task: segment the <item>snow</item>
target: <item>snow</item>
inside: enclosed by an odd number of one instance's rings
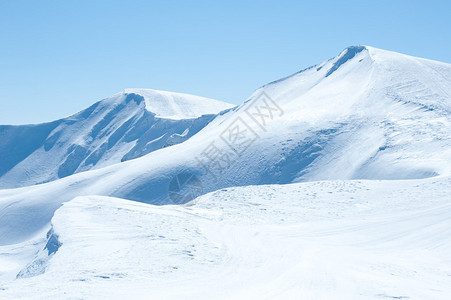
[[[0,208],[2,215],[0,222],[0,244],[17,243],[29,238],[49,223],[54,212],[61,204],[78,196],[93,195],[111,196],[153,204],[171,204],[168,189],[172,179],[182,173],[195,174],[202,184],[202,194],[227,187],[262,184],[286,183],[319,180],[354,179],[412,179],[451,174],[451,150],[448,88],[451,84],[445,82],[446,77],[421,72],[423,63],[441,74],[451,73],[451,66],[366,47],[328,76],[324,77],[341,55],[322,64],[323,68],[312,68],[258,90],[251,98],[236,109],[217,115],[208,125],[184,142],[170,147],[165,147],[133,160],[77,174],[55,181],[12,191],[0,189]],[[250,147],[238,155],[234,154],[221,137],[237,119],[243,120],[258,136]],[[263,129],[245,112],[261,105],[259,96],[263,89],[282,110],[282,115],[275,114],[272,120],[267,118]],[[230,153],[232,164],[212,174],[199,165],[198,159],[206,159],[204,152],[213,142],[223,153]],[[441,104],[432,109],[425,109],[426,102],[423,98],[413,101],[409,89]],[[429,81],[442,81],[441,90],[433,87],[424,88]]]
[[[404,299],[447,299],[451,293],[450,221],[451,181],[451,65],[365,46],[346,48],[335,58],[259,88],[248,100],[234,109],[195,97],[151,90],[132,89],[107,99],[67,119],[32,127],[0,127],[0,145],[1,161],[16,160],[17,166],[0,165],[0,187],[21,187],[0,190],[0,298],[157,298],[201,298]],[[226,158],[220,168],[209,169],[208,155],[212,149]],[[233,134],[241,126],[245,142],[234,143]],[[35,140],[20,144],[20,137],[36,136]],[[190,197],[173,197],[187,191]],[[188,177],[188,185],[177,187]],[[56,176],[61,169],[64,176]]]
[[[92,195],[110,196],[154,204],[167,204],[172,202],[168,195],[168,188],[172,179],[182,173],[194,174],[202,183],[202,194],[231,186],[300,182],[317,180],[356,179],[414,179],[451,174],[451,150],[449,108],[449,79],[442,74],[451,74],[451,66],[367,47],[345,62],[329,76],[325,76],[343,54],[322,64],[322,68],[311,68],[286,79],[259,89],[250,99],[237,108],[218,115],[201,130],[182,143],[168,147],[164,146],[139,158],[70,176],[59,180],[14,191],[0,191],[0,206],[3,216],[0,222],[0,244],[15,243],[32,236],[50,221],[54,211],[63,203],[77,196]],[[228,130],[241,120],[245,123],[254,140],[252,144],[237,155],[226,142]],[[199,164],[199,159],[206,160],[205,152],[213,144],[223,153],[228,153],[231,163],[213,174]],[[266,118],[263,128],[250,117],[248,112],[255,113],[255,109],[262,106],[260,94],[263,90],[279,108],[272,119]],[[38,169],[26,170],[27,174],[31,172],[46,174],[46,169],[40,165]],[[27,215],[34,215],[39,221],[34,226],[30,226]],[[441,82],[440,89],[427,83],[433,81]],[[424,65],[436,72],[423,73]],[[24,218],[16,218],[19,207]],[[159,130],[155,136],[164,135],[164,130]],[[411,90],[422,98],[413,98]],[[429,102],[436,98],[435,107]],[[100,138],[96,134],[92,139],[96,141]],[[49,209],[39,210],[44,205]],[[120,101],[115,98],[108,101]],[[186,131],[183,126],[180,133]],[[15,179],[21,183],[21,177]]]
[[[156,150],[185,141],[209,123],[216,113],[234,106],[226,103],[201,97],[183,94],[149,90],[128,90],[103,100],[76,114],[64,119],[44,124],[17,126],[0,126],[0,188],[11,188],[43,183],[84,171],[100,168],[139,157]]]
[[[155,117],[179,120],[184,119],[197,118],[207,114],[216,114],[226,109],[232,108],[233,105],[220,101],[209,98],[186,94],[148,89],[126,89],[124,93],[133,93],[138,94],[144,97],[147,110],[157,115]]]
[[[247,299],[251,298],[306,299],[400,299],[447,299],[451,291],[451,203],[447,192],[451,187],[451,177],[403,181],[323,181],[283,185],[250,186],[217,191],[203,196],[184,206],[155,206],[114,198],[97,196],[79,197],[63,205],[52,218],[52,227],[62,245],[49,259],[41,275],[3,282],[0,288],[5,298],[106,298],[120,299],[124,297],[162,299]],[[48,252],[41,242],[39,259]]]

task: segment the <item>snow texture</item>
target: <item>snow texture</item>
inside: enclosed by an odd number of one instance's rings
[[[44,124],[17,126],[0,126],[0,188],[11,188],[43,183],[84,171],[103,167],[142,156],[156,150],[183,142],[195,134],[209,123],[216,114],[233,106],[229,104],[211,99],[183,94],[141,89],[130,89],[124,92],[96,103],[90,107],[68,118]]]
[[[0,190],[0,298],[68,298],[96,299],[101,298],[218,299],[449,299],[451,283],[451,137],[451,65],[365,46],[353,46],[342,51],[337,57],[257,89],[246,102],[235,108],[227,104],[179,94],[133,89],[106,99],[71,117],[46,124],[0,127],[0,187],[11,188]]]

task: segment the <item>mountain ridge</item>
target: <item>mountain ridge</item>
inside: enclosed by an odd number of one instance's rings
[[[270,184],[285,184],[308,181],[333,180],[393,180],[422,179],[435,176],[445,177],[451,175],[451,142],[449,136],[451,125],[449,112],[451,83],[446,74],[451,74],[451,66],[372,49],[357,53],[329,75],[325,76],[340,56],[283,80],[256,90],[247,101],[235,108],[214,116],[207,126],[182,143],[159,149],[136,159],[76,174],[45,184],[13,190],[0,190],[0,244],[17,242],[31,236],[49,223],[54,211],[63,203],[79,196],[93,195],[110,196],[158,205],[186,203],[194,198],[171,198],[171,182],[189,176],[197,178],[198,195],[235,186]],[[240,126],[246,130],[248,144],[234,145],[229,133]],[[232,160],[214,161],[211,165],[207,155],[214,149]],[[24,218],[17,219],[17,211],[26,212]],[[38,221],[32,226],[27,223],[29,219]],[[208,169],[217,165],[222,164],[221,168]]]
[[[166,92],[159,98],[160,104],[165,101],[166,96],[172,104],[171,109],[150,111],[149,103],[162,92],[153,91],[144,95],[123,92],[102,100],[81,111],[63,119],[41,124],[29,125],[0,126],[0,188],[17,187],[50,181],[93,168],[97,168],[142,156],[152,151],[184,141],[201,129],[219,112],[233,107],[233,105],[202,97]],[[192,108],[184,116],[177,107],[178,103],[186,106],[188,102]],[[187,97],[185,102],[183,97]]]

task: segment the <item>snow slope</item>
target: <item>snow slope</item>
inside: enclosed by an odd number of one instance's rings
[[[226,187],[262,184],[287,183],[302,181],[348,179],[415,179],[449,175],[451,168],[450,109],[451,69],[450,65],[368,47],[349,47],[333,59],[257,90],[251,98],[237,108],[219,115],[198,133],[183,143],[157,150],[137,159],[95,170],[79,173],[53,182],[20,189],[0,190],[0,245],[22,242],[33,236],[47,226],[54,212],[64,202],[83,195],[105,195],[154,204],[184,203],[199,195]],[[182,178],[195,178],[196,184],[181,185],[188,192],[186,197],[174,197],[173,184]],[[242,135],[236,136],[237,127]]]
[[[192,95],[172,92],[160,91],[148,89],[126,89],[124,93],[131,93],[140,95],[144,98],[146,109],[150,112],[154,113],[156,117],[161,118],[178,120],[199,118],[204,115],[215,114],[232,107],[233,105],[216,100],[208,98]]]
[[[153,151],[185,141],[205,126],[218,112],[232,107],[232,105],[211,99],[184,94],[142,89],[129,89],[124,92],[103,100],[80,112],[67,118],[44,124],[16,126],[0,126],[0,188],[8,188],[26,186],[50,181],[84,171],[103,167],[142,156]]]
[[[45,140],[53,150],[60,145],[52,140],[56,128],[64,123],[59,141],[65,145],[115,145],[100,156],[108,159],[84,169],[86,162],[67,164],[70,175],[47,183],[0,191],[0,298],[144,298],[186,298],[381,299],[448,299],[451,292],[451,223],[451,119],[451,65],[364,46],[354,46],[344,50],[337,57],[262,87],[240,106],[215,115],[191,118],[198,110],[190,110],[192,100],[161,94],[161,99],[151,91],[125,92],[76,115],[73,127],[63,122],[13,128],[3,127],[2,134],[8,137],[7,153],[13,157],[38,153],[34,147]],[[1,183],[23,185],[24,174],[35,179],[51,173],[44,164],[32,166],[9,181],[0,178]],[[156,122],[149,133],[136,138],[132,132],[140,128],[134,120],[123,126],[130,115],[139,119],[145,115]],[[54,167],[73,157],[84,157],[74,148],[70,153],[64,150]],[[22,134],[31,137],[26,143],[14,139]],[[101,111],[98,122],[89,118]],[[77,137],[87,138],[89,143],[78,142]],[[201,122],[195,131],[190,122]],[[170,144],[168,134],[178,138]],[[162,138],[164,145],[152,144]],[[39,159],[35,156],[31,161],[52,162]]]
[[[121,299],[128,297],[135,299],[401,299],[448,299],[451,292],[451,204],[449,196],[451,176],[430,179],[382,181],[355,180],[349,181],[322,181],[284,185],[251,186],[225,189],[205,195],[184,206],[154,206],[120,199],[96,196],[79,197],[63,205],[53,217],[51,234],[47,239],[40,237],[35,239],[39,253],[29,255],[29,262],[19,258],[13,261],[8,253],[18,246],[0,246],[0,260],[7,259],[16,263],[3,270],[3,281],[0,285],[0,297],[7,299],[46,299],[50,298],[79,299]],[[14,280],[17,273],[20,279]]]

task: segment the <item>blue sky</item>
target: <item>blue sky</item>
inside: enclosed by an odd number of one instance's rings
[[[16,124],[49,121],[72,114],[99,100],[128,88],[139,87],[189,93],[235,103],[241,103],[259,86],[335,56],[346,46],[362,44],[451,63],[451,1],[213,1],[32,1],[12,1],[0,1],[0,124]]]

